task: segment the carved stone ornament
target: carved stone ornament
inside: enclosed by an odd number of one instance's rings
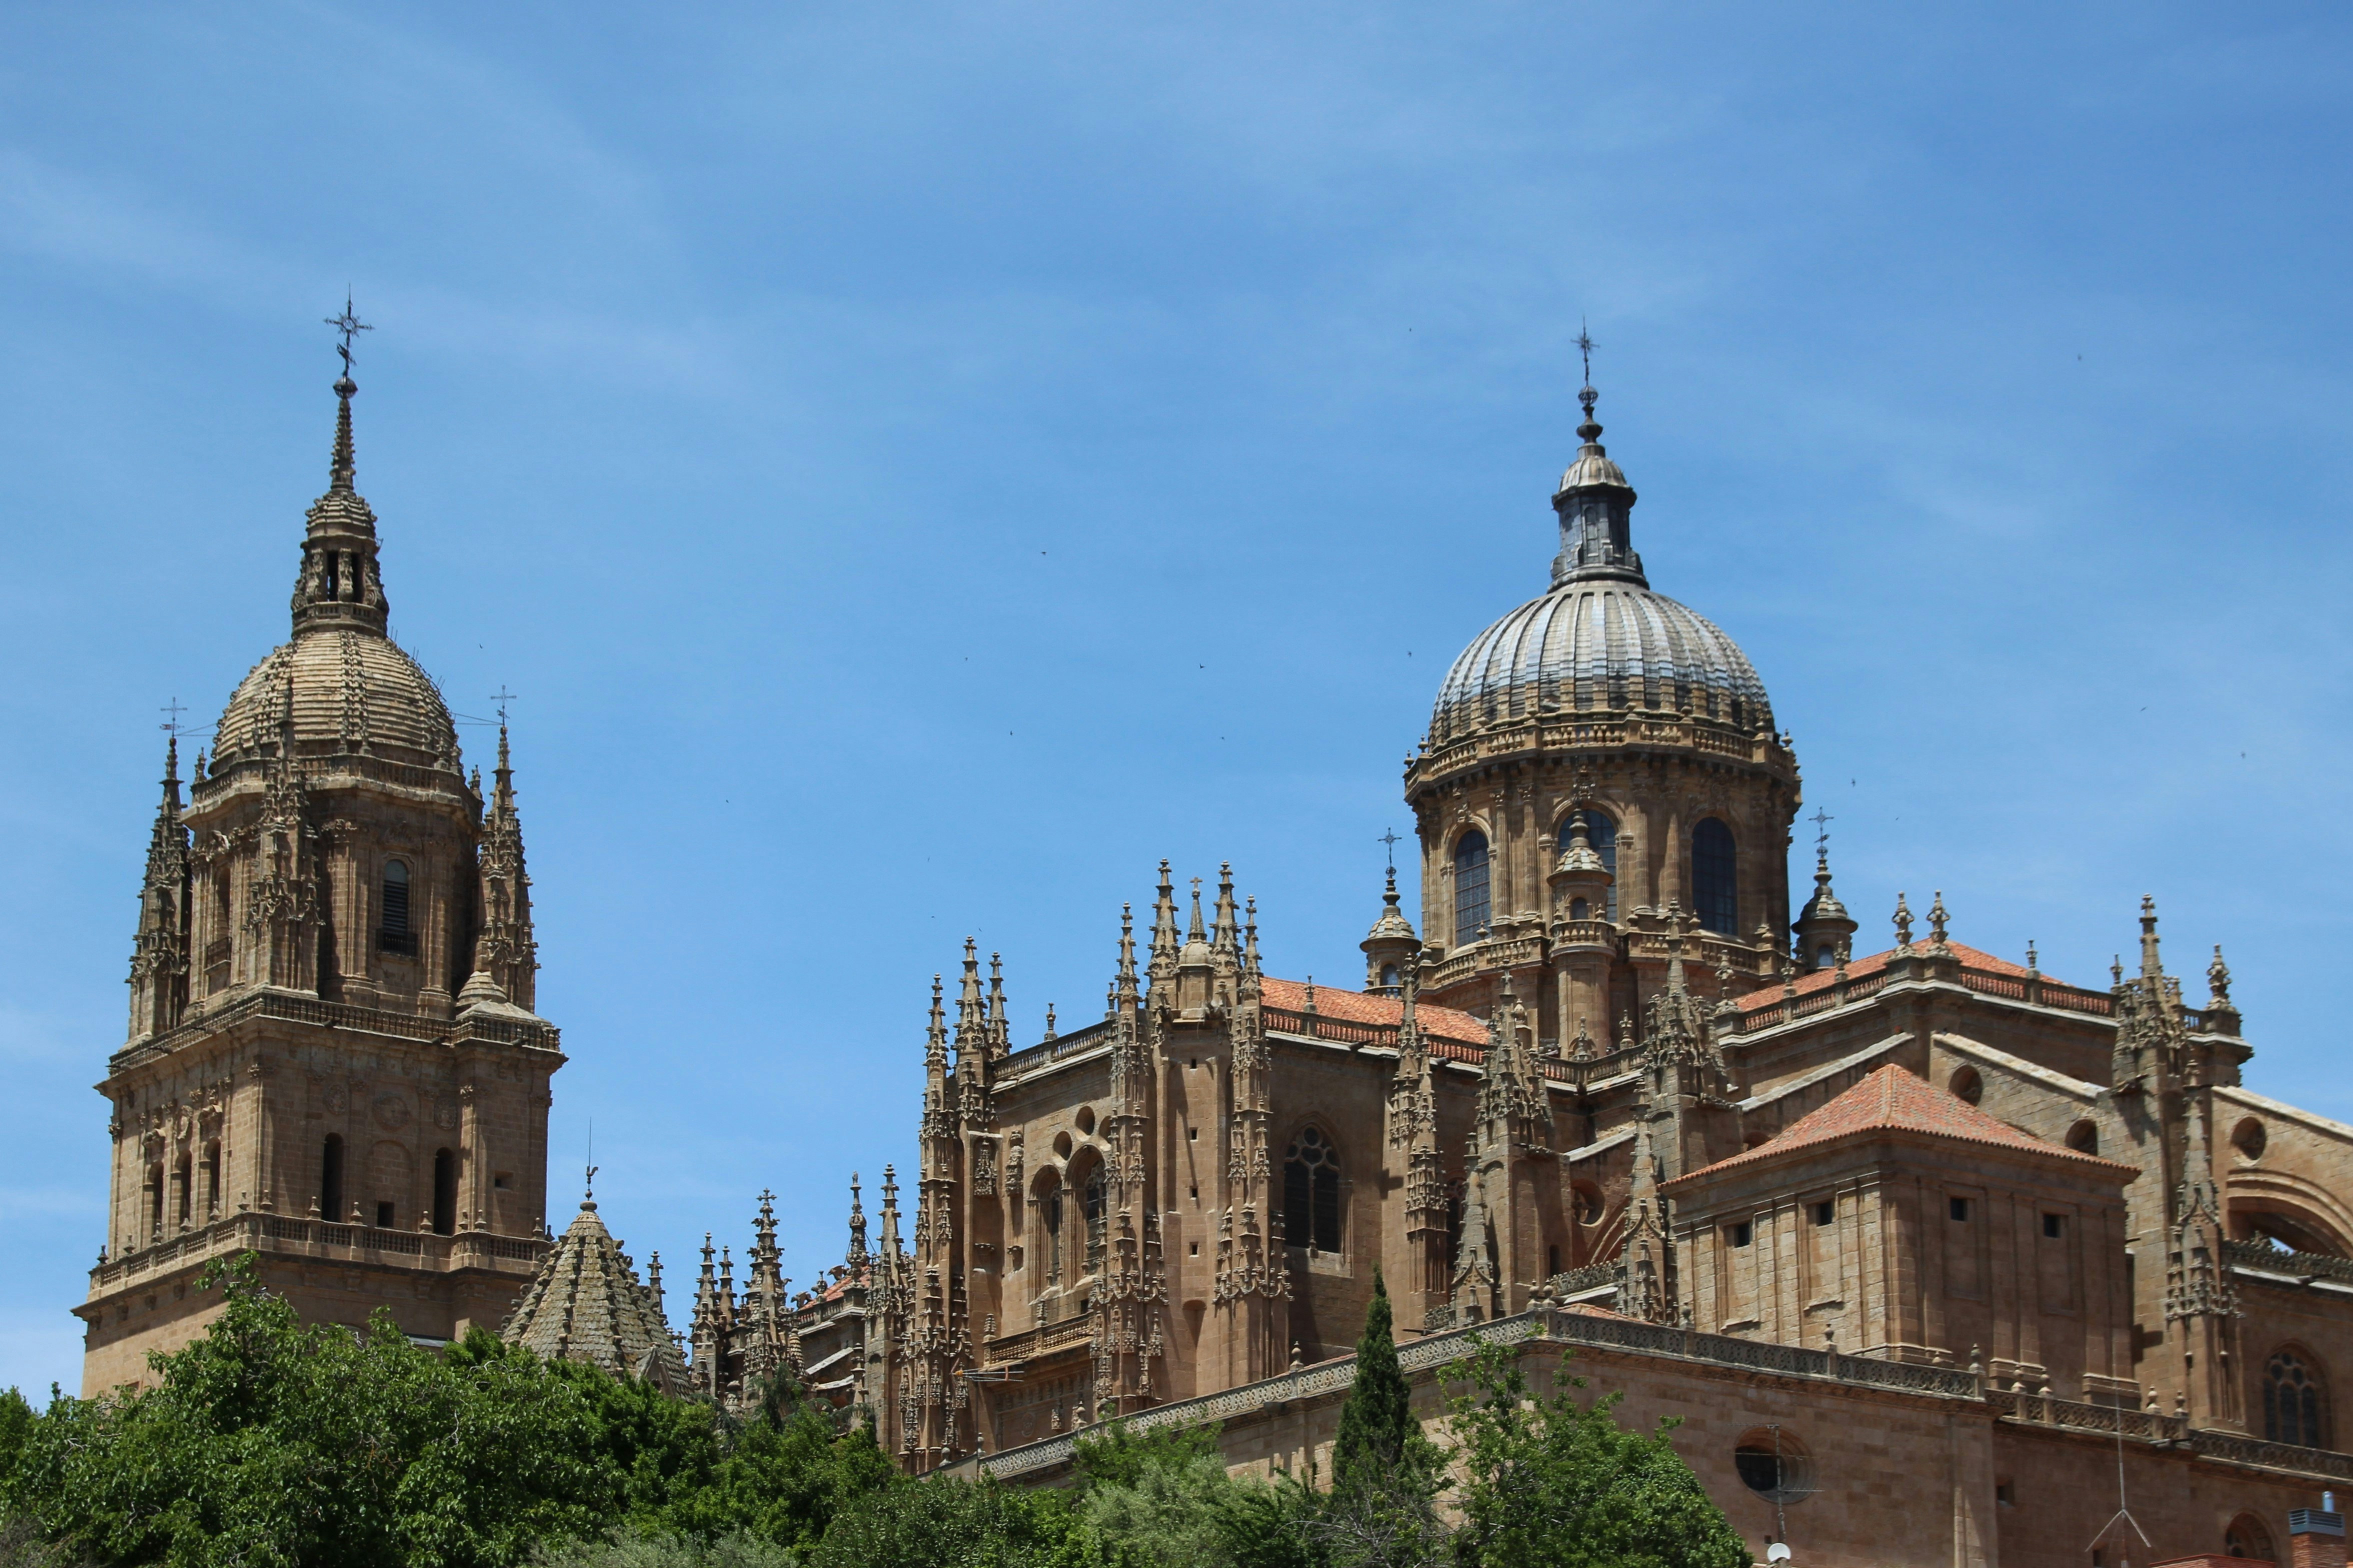
[[[372,1109],[376,1125],[387,1131],[398,1131],[410,1121],[411,1111],[406,1096],[396,1091],[377,1095]]]

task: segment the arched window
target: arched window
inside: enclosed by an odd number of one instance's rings
[[[2276,1563],[2277,1557],[2268,1529],[2260,1519],[2252,1514],[2241,1514],[2226,1528],[2225,1551],[2228,1555],[2255,1561]]]
[[[2073,1124],[2066,1135],[2066,1146],[2085,1153],[2097,1154],[2099,1150],[2098,1130],[2095,1123],[2087,1118]]]
[[[1711,816],[1699,822],[1693,829],[1691,844],[1694,913],[1703,928],[1725,935],[1737,935],[1737,900],[1736,852],[1732,833],[1721,820]]]
[[[204,1197],[205,1214],[207,1221],[217,1218],[220,1212],[221,1145],[216,1138],[206,1144],[204,1165]]]
[[[344,1142],[340,1134],[329,1134],[325,1139],[322,1152],[320,1189],[321,1215],[331,1223],[343,1220],[343,1204],[344,1164]]]
[[[1100,1274],[1103,1268],[1105,1246],[1107,1194],[1107,1181],[1104,1170],[1099,1163],[1089,1175],[1082,1190],[1083,1207],[1086,1230],[1085,1247],[1086,1270],[1091,1275]]]
[[[413,956],[417,951],[417,937],[412,922],[410,872],[404,861],[395,859],[385,862],[382,879],[381,917],[378,932],[378,944],[380,951]]]
[[[1834,943],[1826,942],[1819,945],[1813,956],[1812,968],[1819,970],[1834,969],[1837,960],[1837,949]]]
[[[446,1236],[455,1234],[458,1181],[458,1162],[452,1151],[443,1148],[437,1152],[434,1162],[432,1228],[438,1234]]]
[[[193,1183],[193,1163],[190,1155],[184,1153],[179,1160],[175,1173],[175,1194],[176,1222],[179,1228],[187,1229],[194,1215],[195,1195]]]
[[[2263,1435],[2267,1440],[2303,1447],[2321,1448],[2327,1447],[2326,1394],[2319,1374],[2295,1350],[2275,1351],[2265,1366],[2263,1387]]]
[[[1336,1151],[1321,1129],[1312,1125],[1301,1129],[1286,1154],[1284,1167],[1284,1226],[1288,1244],[1336,1253],[1341,1249],[1339,1166]]]
[[[1465,833],[1457,842],[1454,853],[1454,939],[1457,947],[1479,941],[1490,921],[1490,862],[1488,838],[1476,829]]]
[[[165,1177],[164,1166],[160,1163],[150,1165],[147,1174],[147,1191],[150,1239],[161,1239],[164,1215],[165,1194]]]
[[[1616,884],[1618,828],[1613,819],[1597,808],[1588,805],[1578,808],[1583,813],[1587,841],[1613,878],[1602,918],[1614,921],[1618,918],[1618,900]],[[1573,840],[1577,810],[1561,818],[1555,832],[1559,853],[1565,853]]]

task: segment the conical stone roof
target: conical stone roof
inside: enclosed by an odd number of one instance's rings
[[[684,1367],[659,1303],[599,1218],[593,1198],[586,1198],[501,1330],[502,1338],[545,1357],[589,1363],[618,1375],[637,1377],[672,1394],[684,1388]]]

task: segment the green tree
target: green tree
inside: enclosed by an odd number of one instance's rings
[[[1455,1400],[1450,1423],[1458,1445],[1460,1527],[1453,1539],[1456,1560],[1466,1568],[1747,1568],[1749,1551],[1666,1439],[1672,1420],[1651,1434],[1626,1431],[1614,1419],[1615,1394],[1581,1407],[1571,1395],[1584,1380],[1556,1374],[1554,1395],[1534,1400],[1514,1348],[1487,1342],[1466,1364],[1472,1391]]]
[[[865,1494],[836,1518],[807,1559],[808,1568],[1080,1568],[1085,1563],[1071,1493],[1059,1490],[1017,1490],[986,1479],[975,1482],[936,1475]]]
[[[1318,1501],[1308,1526],[1319,1559],[1334,1568],[1401,1568],[1435,1560],[1443,1552],[1447,1532],[1434,1502],[1442,1484],[1442,1457],[1423,1434],[1410,1406],[1410,1388],[1402,1370],[1394,1337],[1393,1306],[1377,1265],[1372,1296],[1356,1351],[1355,1377],[1342,1410],[1333,1451],[1331,1491]]]
[[[1318,1505],[1313,1491],[1282,1476],[1271,1481],[1229,1476],[1219,1449],[1218,1426],[1138,1428],[1118,1420],[1079,1439],[1074,1449],[1082,1552],[1087,1563],[1109,1568],[1311,1568],[1314,1561],[1308,1526]]]

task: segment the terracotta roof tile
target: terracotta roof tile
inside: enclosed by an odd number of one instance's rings
[[[2133,1168],[2041,1140],[2018,1130],[1894,1064],[1877,1068],[1851,1089],[1806,1115],[1765,1143],[1666,1184],[1670,1191],[1725,1171],[1847,1138],[1884,1131],[1905,1131],[2059,1158],[2129,1174]]]
[[[1396,998],[1319,985],[1314,990],[1318,1016],[1345,1022],[1396,1027],[1400,1022],[1403,1004]],[[1455,1009],[1417,1002],[1417,1021],[1424,1034],[1483,1046],[1487,1037],[1486,1025],[1475,1016]],[[1303,1010],[1306,990],[1304,984],[1266,976],[1261,981],[1261,1002],[1266,1005],[1294,1011]]]
[[[1966,968],[2022,979],[2030,973],[2024,967],[1958,942],[1947,942],[1950,951]],[[1885,969],[1894,956],[1894,949],[1851,961],[1846,968],[1850,980],[1864,978]],[[1795,991],[1801,996],[1825,990],[1834,984],[1835,969],[1817,969],[1794,977]],[[1770,984],[1738,1000],[1744,1011],[1778,1005],[1784,998],[1780,986]],[[2054,984],[2063,984],[2046,973],[2042,978]],[[1915,944],[1915,952],[1924,951],[1926,944]]]

